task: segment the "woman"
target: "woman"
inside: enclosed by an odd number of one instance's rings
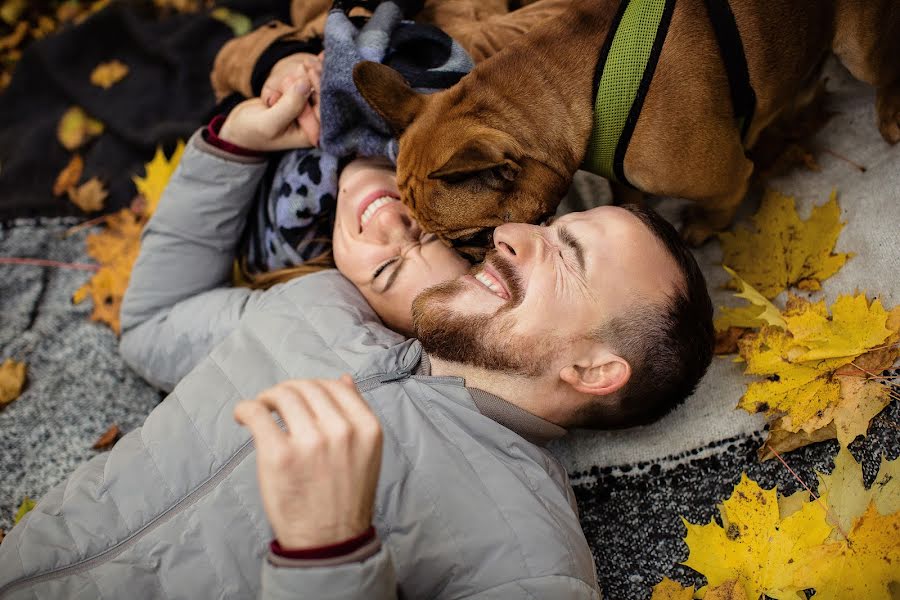
[[[249,99],[234,109],[218,129],[216,123],[192,136],[183,157],[143,235],[141,253],[135,265],[122,308],[123,331],[120,348],[127,363],[158,388],[169,390],[238,324],[248,308],[263,304],[267,295],[278,293],[279,287],[266,290],[230,286],[234,260],[255,193],[266,172],[266,152],[310,143],[297,121],[313,94],[309,75],[301,71],[285,86],[286,92],[269,107],[260,99]],[[411,331],[411,302],[422,289],[464,273],[470,265],[433,236],[424,233],[400,201],[393,169],[386,159],[357,158],[348,163],[339,175],[331,252],[335,266],[355,285],[387,326],[405,334]]]

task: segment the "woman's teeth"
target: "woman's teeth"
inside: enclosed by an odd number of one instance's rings
[[[361,226],[365,226],[368,221],[379,208],[389,203],[399,201],[395,198],[384,196],[386,197],[381,197],[371,202],[361,216]]]
[[[502,298],[505,298],[505,293],[502,287],[494,278],[482,271],[475,274],[474,278],[484,285],[496,295]]]

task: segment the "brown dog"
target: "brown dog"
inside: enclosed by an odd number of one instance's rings
[[[616,0],[573,0],[567,9],[537,25],[500,52],[481,63],[453,88],[430,96],[416,94],[395,71],[374,63],[360,63],[354,73],[356,84],[367,101],[401,134],[397,169],[401,196],[424,226],[461,249],[477,255],[476,247],[487,245],[491,228],[508,221],[537,222],[552,214],[584,157],[592,125],[595,64],[620,1]],[[642,192],[693,199],[698,204],[683,233],[695,245],[729,224],[746,190],[753,165],[744,154],[766,126],[803,103],[816,82],[824,59],[832,49],[854,76],[876,87],[879,129],[889,143],[900,141],[900,5],[896,0],[729,0],[745,49],[750,81],[758,97],[754,114],[743,141],[734,118],[725,68],[703,0],[677,0],[659,60],[623,162],[625,177]]]

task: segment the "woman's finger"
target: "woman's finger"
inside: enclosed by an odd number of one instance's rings
[[[318,147],[321,129],[319,120],[315,110],[309,103],[304,108],[297,120],[300,129],[305,135],[310,144]]]
[[[266,111],[264,118],[273,132],[280,132],[286,129],[302,112],[307,105],[312,89],[307,77],[295,81],[286,93]]]
[[[316,422],[319,430],[333,440],[337,437],[346,436],[349,432],[350,425],[346,416],[335,401],[333,390],[328,387],[328,382],[320,382],[313,380],[298,380],[285,383],[294,389],[296,393],[305,399],[306,405]]]

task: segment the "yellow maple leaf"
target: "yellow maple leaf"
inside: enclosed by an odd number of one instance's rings
[[[798,309],[785,314],[785,322],[797,345],[801,345],[809,349],[795,358],[799,361],[808,361],[831,358],[848,357],[856,357],[870,349],[880,345],[892,334],[886,326],[888,313],[877,298],[869,304],[865,294],[839,296],[831,308],[832,317],[828,317],[824,300],[813,304],[801,300]]]
[[[749,305],[735,308],[725,307],[720,307],[720,316],[715,320],[714,324],[717,331],[726,331],[729,327],[750,328],[756,328],[766,324],[777,327],[786,328],[786,324],[780,310],[754,288],[746,282],[733,270],[727,266],[723,265],[724,269],[731,275],[739,291],[734,296],[750,301]]]
[[[813,208],[810,218],[803,222],[797,214],[794,199],[770,190],[764,195],[760,209],[752,218],[756,231],[744,228],[719,234],[723,255],[723,263],[729,265],[749,284],[767,298],[773,298],[788,287],[794,286],[809,290],[820,290],[820,282],[836,273],[851,255],[847,253],[834,254],[833,249],[843,225],[840,221],[840,211],[834,191],[827,203]]]
[[[831,317],[824,302],[813,303],[792,296],[783,315],[787,329],[765,326],[759,332],[743,336],[738,342],[740,354],[747,364],[746,373],[765,377],[749,384],[737,407],[751,412],[765,412],[770,422],[770,437],[767,441],[776,451],[787,450],[834,436],[845,446],[867,431],[869,421],[887,405],[890,399],[890,390],[875,379],[879,373],[892,365],[897,356],[896,342],[900,339],[900,306],[889,314],[876,299],[870,304],[862,293],[854,296],[841,296],[833,306]]]
[[[103,133],[104,127],[101,122],[89,117],[80,107],[74,106],[65,112],[59,122],[57,130],[57,137],[61,144],[69,151],[74,151],[92,138]]]
[[[93,70],[90,75],[90,80],[93,85],[100,87],[104,89],[108,89],[121,80],[129,73],[129,67],[117,59],[98,64]]]
[[[830,474],[817,473],[819,483],[818,492],[827,499],[829,522],[836,527],[835,535],[848,535],[854,522],[864,514],[871,503],[881,515],[889,515],[900,511],[900,459],[888,461],[883,456],[876,479],[868,489],[864,486],[861,466],[847,449],[842,447],[835,458],[834,467]]]
[[[833,528],[826,522],[823,509],[815,503],[807,503],[786,516],[782,515],[775,489],[765,490],[743,474],[730,497],[720,505],[722,527],[713,521],[706,525],[694,525],[684,520],[688,532],[685,538],[690,554],[684,564],[703,574],[713,588],[735,579],[747,598],[757,600],[763,593],[775,599],[797,599],[796,593],[803,588],[797,586],[795,574],[798,562],[796,558],[825,542]]]
[[[23,499],[14,516],[14,524],[18,524],[21,519],[36,506],[36,502],[27,496],[26,495]]]
[[[693,586],[689,587],[684,587],[679,583],[665,576],[659,583],[652,588],[652,593],[651,600],[691,600],[694,594],[694,590]]]
[[[847,538],[811,549],[807,553],[797,556],[801,573],[795,574],[795,582],[802,581],[805,588],[814,588],[816,600],[842,600],[849,599],[882,600],[892,600],[897,597],[891,593],[891,584],[900,584],[900,511],[883,516],[871,502],[864,514],[856,520]]]
[[[133,180],[139,193],[143,195],[146,201],[144,215],[148,217],[154,213],[164,190],[172,174],[179,163],[185,148],[184,141],[179,141],[171,157],[168,160],[160,147],[158,147],[152,161],[146,164],[144,177],[134,176]]]
[[[116,333],[120,333],[119,313],[121,302],[127,287],[133,265],[139,253],[140,245],[140,236],[145,220],[128,209],[124,209],[107,217],[107,228],[87,236],[87,253],[101,264],[99,271],[92,276],[90,280],[74,293],[73,302],[77,304],[90,296],[94,306],[91,319],[108,324]]]
[[[0,366],[0,406],[3,406],[13,401],[21,394],[26,378],[26,367],[25,363],[7,359]]]

